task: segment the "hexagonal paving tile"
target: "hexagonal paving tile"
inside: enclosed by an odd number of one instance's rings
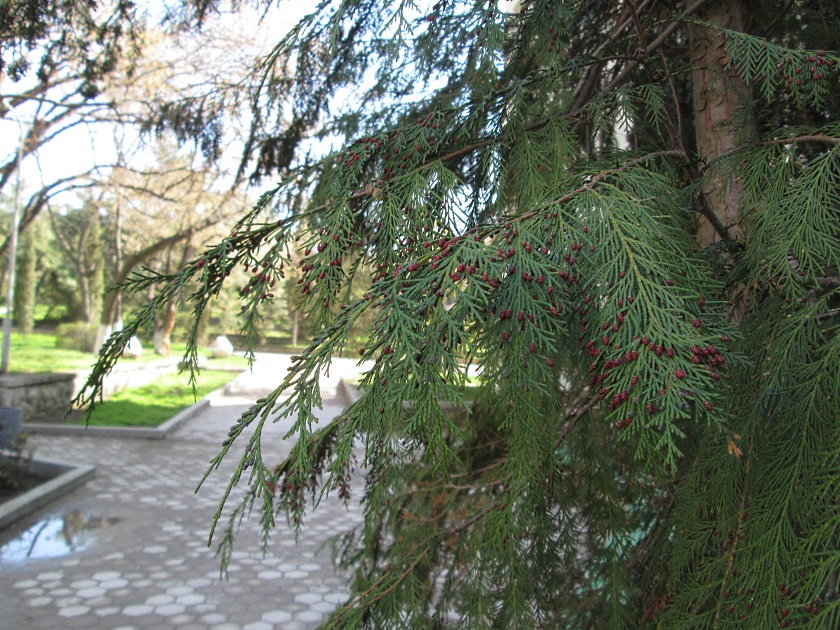
[[[194,606],[194,612],[198,614],[210,613],[216,609],[216,604],[205,603]]]
[[[77,596],[86,599],[91,599],[95,598],[100,597],[106,593],[105,589],[97,587],[88,588],[82,589],[77,592]]]
[[[154,610],[154,607],[149,605],[133,605],[124,608],[122,612],[123,615],[134,617],[151,614]]]
[[[193,615],[184,613],[184,614],[177,615],[169,618],[168,623],[174,626],[180,626],[184,625],[191,624],[195,621],[196,617]]]
[[[186,606],[191,606],[205,602],[205,597],[201,595],[195,594],[190,594],[188,595],[181,596],[176,599],[176,603]]]
[[[259,579],[266,580],[271,580],[281,578],[283,577],[283,573],[276,571],[263,571],[257,574]]]
[[[197,588],[202,588],[208,586],[212,583],[211,580],[204,578],[194,578],[186,581],[186,585],[190,587]]]
[[[346,601],[349,595],[348,593],[341,593],[333,592],[325,595],[324,597],[325,601],[333,603],[337,605],[342,603]]]
[[[42,582],[47,582],[56,580],[60,580],[63,576],[63,573],[59,572],[51,572],[49,573],[43,573],[36,576],[35,580]]]
[[[174,597],[167,595],[156,595],[151,597],[147,598],[146,603],[153,606],[158,606],[170,604],[174,602]]]
[[[322,596],[318,594],[314,593],[304,593],[299,595],[295,596],[295,601],[304,604],[314,604],[322,601]]]
[[[162,616],[168,617],[176,615],[183,613],[186,609],[184,606],[176,604],[166,604],[168,605],[159,606],[155,608],[155,613]]]
[[[143,552],[146,554],[161,554],[166,552],[167,548],[163,546],[157,545],[152,546],[144,547]]]
[[[238,628],[242,630],[304,630],[315,626],[347,599],[347,575],[335,576],[328,559],[318,549],[327,535],[359,523],[360,514],[345,515],[327,505],[298,546],[289,536],[277,541],[268,558],[264,558],[257,540],[244,537],[238,544],[228,580],[220,579],[213,549],[205,549],[206,523],[186,511],[214,513],[217,499],[207,496],[192,497],[183,492],[176,479],[187,473],[201,449],[187,440],[191,433],[185,429],[175,437],[185,456],[172,458],[167,444],[138,445],[122,440],[108,441],[108,447],[67,438],[35,439],[48,457],[64,452],[101,465],[108,475],[92,480],[82,492],[94,504],[113,506],[116,514],[129,521],[121,509],[148,509],[155,526],[146,528],[146,521],[123,524],[138,528],[132,545],[123,552],[99,554],[100,548],[32,568],[13,569],[9,574],[13,619],[27,619],[31,628],[107,628],[111,630],[122,624],[135,630],[160,629],[218,630]],[[227,421],[218,427],[221,436],[228,428]],[[325,408],[323,416],[341,411]],[[175,466],[164,471],[163,461]],[[130,475],[118,472],[130,469]]]
[[[85,614],[91,610],[88,606],[72,606],[70,607],[59,609],[58,616],[70,618],[80,616]]]
[[[321,570],[321,566],[319,564],[315,564],[309,563],[311,564],[304,564],[300,566],[300,569],[306,571],[317,571]]]
[[[91,578],[98,581],[104,581],[113,580],[118,578],[122,575],[119,572],[109,571],[95,573]]]
[[[310,606],[310,610],[320,613],[325,614],[325,615],[331,613],[336,608],[336,604],[324,601],[324,602],[317,603]]]
[[[272,611],[262,615],[262,620],[271,623],[275,624],[279,624],[292,620],[292,615],[285,611]]]

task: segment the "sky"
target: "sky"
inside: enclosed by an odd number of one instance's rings
[[[95,166],[107,165],[115,162],[114,128],[107,123],[94,126],[78,126],[62,133],[32,156],[25,159],[21,171],[23,200],[27,191],[37,190],[43,183],[52,182],[59,178],[75,175]],[[271,9],[264,20],[260,20],[257,12],[242,7],[243,16],[236,26],[228,15],[207,24],[207,31],[226,34],[232,26],[246,32],[255,55],[266,52],[298,21],[316,7],[317,0],[280,0]],[[9,115],[0,120],[0,155],[5,161],[14,155],[21,131],[28,123],[27,112],[14,111],[20,118],[20,125]],[[130,130],[124,137],[124,145],[133,148],[141,147],[134,163],[141,167],[149,165],[152,153],[142,148],[143,140]],[[163,4],[156,0],[146,3],[145,10],[153,16],[162,15]],[[22,86],[11,83],[10,79],[0,76],[0,93],[16,91]],[[233,148],[222,158],[231,166],[238,161],[239,153]],[[61,199],[60,203],[77,206],[78,198],[73,194]],[[221,57],[216,60],[221,68],[227,61]],[[4,193],[11,195],[13,190],[8,187]]]
[[[64,132],[32,156],[25,159],[21,173],[23,184],[22,200],[26,198],[26,192],[35,190],[59,178],[72,176],[96,166],[105,167],[116,160],[114,127],[108,124],[94,126],[80,126]],[[239,8],[236,20],[229,14],[208,22],[203,37],[194,47],[204,56],[215,57],[221,69],[232,63],[217,49],[206,44],[207,33],[213,33],[213,37],[232,40],[238,36],[249,43],[249,50],[255,57],[267,54],[291,27],[317,7],[319,0],[276,0],[263,20],[260,13],[244,5]],[[18,124],[8,116],[0,121],[0,158],[10,159],[17,146],[20,130]],[[140,169],[150,167],[154,161],[151,151],[143,148],[145,139],[130,130],[126,130],[122,141],[125,148],[138,150],[131,164]],[[173,3],[178,0],[138,0],[150,23],[158,23],[165,12],[165,2]],[[241,147],[234,144],[223,154],[222,165],[233,171],[241,155]],[[56,198],[56,203],[74,206],[82,205],[75,192]],[[499,9],[514,13],[518,8],[519,0],[498,0]],[[20,85],[12,85],[9,79],[0,76],[0,93],[20,89]],[[317,153],[326,151],[335,140],[328,139],[312,145]],[[433,0],[420,0],[415,6],[418,16],[423,14]],[[27,124],[26,112],[18,112],[23,126]],[[347,102],[355,101],[351,93],[343,99]],[[103,168],[102,175],[107,175],[107,168]],[[4,194],[11,194],[11,189],[7,188]],[[260,192],[259,188],[254,191],[255,196]]]

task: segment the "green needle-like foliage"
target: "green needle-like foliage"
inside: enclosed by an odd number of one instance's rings
[[[840,404],[840,90],[838,86],[840,11],[834,2],[746,2],[573,2],[526,0],[517,14],[503,14],[494,3],[442,0],[429,7],[402,0],[322,2],[265,59],[265,92],[255,111],[291,100],[289,128],[261,131],[255,176],[278,172],[281,179],[225,238],[173,275],[139,274],[125,288],[160,291],[136,321],[110,339],[80,401],[94,404],[101,382],[131,335],[174,295],[192,305],[196,321],[235,267],[248,268],[252,280],[239,290],[243,332],[255,341],[275,284],[294,269],[302,306],[316,336],[272,394],[258,401],[235,423],[207,475],[229,457],[237,462],[216,522],[239,484],[248,490],[231,510],[219,549],[226,564],[242,519],[255,510],[266,539],[279,519],[299,533],[309,510],[328,494],[364,504],[364,526],[335,540],[338,563],[354,570],[353,594],[324,624],[336,628],[701,628],[840,627]],[[335,356],[357,354],[365,363],[361,399],[324,427],[312,411],[322,404],[319,379]],[[295,442],[288,459],[276,461],[260,430],[280,418],[290,418]],[[345,140],[334,153],[306,153],[300,139],[317,122],[318,132]],[[355,325],[367,328],[361,348],[350,335]],[[472,377],[479,381],[476,401],[465,394]],[[194,328],[187,360],[196,360]],[[280,90],[282,68],[294,79]]]

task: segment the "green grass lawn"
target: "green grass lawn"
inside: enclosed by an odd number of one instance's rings
[[[91,368],[96,358],[93,354],[73,350],[61,349],[55,347],[56,336],[49,334],[33,333],[26,336],[13,332],[11,336],[9,372],[39,373],[44,372],[63,372]]]
[[[188,383],[188,373],[165,375],[149,385],[127,389],[117,393],[96,407],[90,419],[90,426],[144,427],[156,427],[180,411],[196,402],[192,388]],[[196,393],[198,399],[227,383],[235,377],[234,373],[204,370],[198,377]]]
[[[18,333],[13,332],[11,337],[10,352],[10,372],[36,373],[51,372],[61,372],[90,369],[96,358],[92,353],[56,348],[56,336],[52,334],[33,333],[24,337]],[[207,367],[218,369],[237,369],[246,370],[248,361],[240,355],[221,359],[207,359]],[[144,347],[144,355],[138,359],[123,359],[123,361],[134,361],[147,362],[161,359],[148,345]],[[172,344],[172,357],[182,357],[185,350],[185,344]],[[208,352],[199,350],[199,354],[206,357]]]

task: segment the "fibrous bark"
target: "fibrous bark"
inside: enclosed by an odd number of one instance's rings
[[[730,152],[735,148],[739,125],[739,112],[749,104],[749,89],[733,67],[726,69],[727,61],[724,35],[715,29],[695,24],[691,30],[690,51],[698,158],[707,164],[721,155]],[[742,235],[738,222],[743,186],[737,174],[723,169],[713,169],[703,183],[701,193],[704,213],[700,214],[696,229],[696,235],[701,245],[705,246],[727,238],[737,239]],[[743,32],[746,14],[746,2],[734,0],[719,0],[709,4],[699,18],[708,23]]]

